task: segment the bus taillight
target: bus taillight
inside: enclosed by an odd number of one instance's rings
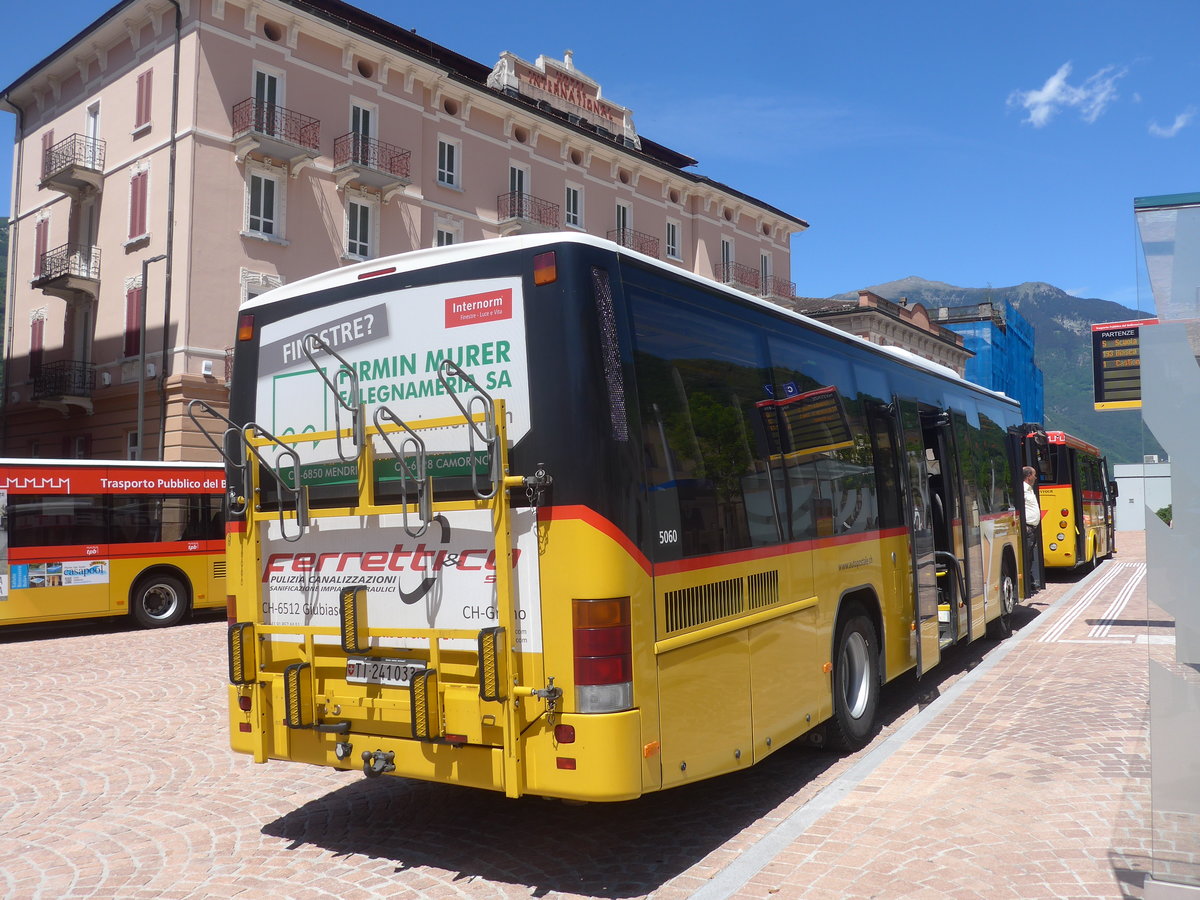
[[[554,251],[548,251],[535,256],[533,261],[534,269],[534,281],[536,285],[550,284],[557,280],[556,255]]]
[[[252,340],[254,337],[254,315],[247,313],[239,316],[237,328],[237,339],[239,342]]]
[[[631,633],[628,597],[606,599],[573,601],[574,676],[578,711],[585,713],[610,712],[632,708],[633,703]]]

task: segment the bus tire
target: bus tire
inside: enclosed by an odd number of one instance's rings
[[[878,729],[875,720],[881,690],[877,635],[871,621],[856,605],[843,617],[837,632],[832,678],[833,698],[833,715],[828,724],[827,735],[829,744],[838,749],[852,751],[860,749],[868,744]]]
[[[1007,557],[1003,560],[999,589],[1000,615],[987,623],[987,636],[995,640],[1002,640],[1012,635],[1012,617],[1017,601],[1017,588],[1015,570],[1012,562]]]
[[[135,585],[131,598],[131,612],[138,625],[145,628],[167,627],[179,624],[186,615],[190,607],[190,593],[184,582],[174,575],[163,573],[152,573],[141,578]]]

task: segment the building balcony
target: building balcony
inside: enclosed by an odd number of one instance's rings
[[[717,279],[723,283],[744,291],[755,294],[760,294],[762,287],[762,276],[759,270],[743,264],[731,262],[717,263],[714,267]]]
[[[607,232],[607,238],[625,247],[655,258],[659,258],[659,240],[653,236],[627,228],[614,229]]]
[[[93,299],[98,296],[100,283],[100,251],[98,247],[84,245],[68,244],[43,253],[40,257],[37,276],[31,283],[34,288],[70,302],[82,298]]]
[[[334,145],[334,173],[339,189],[352,182],[379,190],[384,194],[385,202],[395,192],[401,190],[411,182],[410,166],[411,160],[411,151],[355,132],[351,132],[337,138]]]
[[[295,111],[249,98],[235,105],[232,111],[232,137],[238,161],[243,161],[250,152],[257,152],[271,159],[289,164],[294,175],[305,165],[312,162],[319,154],[320,126],[319,120]]]
[[[796,296],[796,286],[794,281],[787,280],[770,274],[766,279],[762,292],[763,296],[775,300],[790,300]]]
[[[65,415],[74,406],[88,412],[92,411],[92,398],[95,388],[95,369],[93,365],[82,361],[64,360],[43,364],[33,377],[34,385],[31,399],[40,406],[57,410]]]
[[[511,192],[497,196],[497,220],[504,234],[539,233],[558,230],[561,226],[560,205],[520,192]]]
[[[74,134],[44,151],[40,187],[62,191],[74,197],[88,190],[100,191],[103,183],[105,158],[105,142],[78,134]]]

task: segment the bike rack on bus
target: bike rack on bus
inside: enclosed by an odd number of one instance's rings
[[[443,359],[437,370],[438,380],[465,418],[469,429],[469,448],[472,476],[472,489],[478,499],[485,500],[495,496],[503,480],[500,455],[496,451],[497,431],[495,417],[495,403],[492,397],[457,364],[448,359]],[[491,488],[486,492],[480,490],[478,476],[474,464],[476,436],[486,446],[489,460],[488,466]],[[469,397],[465,405],[459,398],[458,393],[449,381],[448,376],[459,378],[469,384],[476,392]],[[482,423],[484,427],[481,431],[471,408],[477,403],[482,404]]]
[[[279,517],[281,535],[285,541],[294,542],[300,540],[310,523],[306,493],[301,483],[301,469],[299,456],[293,448],[256,423],[250,422],[242,429],[203,400],[194,400],[189,403],[188,414],[203,435],[217,450],[227,465],[241,473],[242,493],[240,507],[232,502],[230,512],[240,515],[246,512],[249,506],[249,483],[246,459],[236,459],[216,441],[195,415],[194,408],[200,408],[213,417],[228,424],[222,439],[227,442],[232,437],[260,463],[262,470],[269,474],[278,486],[281,498]],[[289,485],[284,477],[278,456],[275,463],[269,462],[252,442],[252,438],[261,438],[278,448],[282,455],[291,459],[294,485]],[[286,524],[287,504],[283,502],[284,495],[290,495],[295,510],[296,534],[290,537]]]
[[[433,519],[432,498],[428,474],[426,449],[424,441],[407,423],[402,420],[387,406],[380,406],[375,410],[373,421],[378,434],[383,440],[395,459],[400,473],[403,526],[406,533],[415,538],[424,535]],[[408,523],[408,483],[410,479],[416,483],[418,512],[421,522],[419,530],[411,530]],[[401,441],[398,451],[382,424],[385,418],[408,433]],[[414,449],[412,457],[407,454],[410,447]]]
[[[335,401],[334,411],[335,415],[336,447],[339,458],[344,462],[352,463],[357,461],[359,449],[365,442],[365,410],[363,404],[357,402],[359,395],[359,380],[354,368],[325,341],[315,333],[306,333],[301,342],[302,351],[316,372],[333,394]],[[323,350],[337,360],[340,365],[334,379],[339,379],[344,374],[348,377],[350,384],[350,401],[344,400],[338,390],[335,380],[331,380],[324,370],[315,360],[310,343],[317,349]],[[340,422],[340,409],[346,409],[351,415],[351,438],[356,452],[349,456],[344,455],[342,451],[342,430]]]
[[[230,419],[218,412],[204,400],[194,399],[188,405],[187,413],[203,436],[217,451],[225,463],[229,470],[237,470],[240,485],[227,484],[227,494],[229,501],[229,512],[238,515],[244,514],[248,506],[248,496],[245,459],[235,459],[226,449],[232,442],[241,444],[241,431]],[[221,444],[216,441],[205,426],[197,417],[195,411],[198,407],[209,415],[224,422],[228,427],[224,430]]]

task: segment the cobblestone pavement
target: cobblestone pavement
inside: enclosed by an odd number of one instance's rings
[[[621,804],[576,806],[530,798],[514,801],[488,793],[275,762],[260,767],[226,749],[224,621],[210,618],[151,633],[107,622],[0,634],[0,674],[9,697],[0,713],[0,894],[7,898],[399,898],[584,897],[677,899],[705,892],[743,897],[1139,897],[1147,849],[1146,662],[1144,578],[1119,612],[1104,617],[1145,556],[1122,538],[1121,556],[1091,577],[1120,572],[1049,641],[1050,626],[1074,611],[1074,601],[1046,611],[1077,584],[1055,582],[1019,615],[1026,629],[1005,657],[793,839],[785,827],[891,737],[922,720],[924,709],[1000,647],[988,640],[958,649],[920,683],[906,675],[885,690],[882,733],[872,747],[846,758],[794,744],[745,772]]]

